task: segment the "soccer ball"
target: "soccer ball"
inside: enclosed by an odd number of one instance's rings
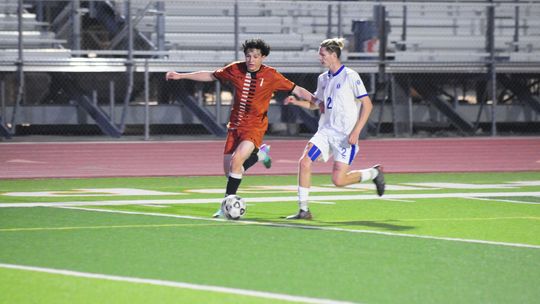
[[[236,195],[229,195],[223,199],[221,206],[223,212],[227,219],[236,220],[240,219],[241,217],[245,215],[247,209],[245,201],[240,197]]]

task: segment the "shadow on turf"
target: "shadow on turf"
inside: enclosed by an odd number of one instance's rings
[[[337,225],[350,226],[363,226],[373,228],[378,228],[393,231],[402,231],[414,229],[415,227],[411,226],[407,226],[397,225],[386,223],[374,221],[345,221],[343,222],[327,222],[327,224]]]
[[[286,220],[286,223],[292,226],[298,225],[300,229],[301,228],[312,229],[317,229],[314,227],[305,226],[307,223],[316,224],[336,226],[348,226],[358,228],[361,226],[365,227],[376,228],[382,229],[390,231],[403,231],[410,230],[415,228],[414,226],[410,226],[398,225],[393,224],[374,221],[352,221],[332,222],[318,221],[315,219],[313,220]],[[284,223],[280,221],[276,222],[267,218],[250,218],[250,220],[255,221],[275,223]],[[284,220],[286,217],[280,217],[280,220]]]

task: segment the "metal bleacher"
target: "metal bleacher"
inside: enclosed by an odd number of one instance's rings
[[[238,38],[241,43],[245,39],[257,37],[261,38],[268,42],[272,48],[271,60],[294,60],[315,62],[316,56],[300,56],[295,53],[306,52],[311,53],[326,36],[326,28],[324,32],[311,30],[315,25],[314,20],[319,19],[320,15],[326,15],[327,8],[321,9],[321,5],[311,4],[304,1],[283,3],[279,2],[241,1],[238,5]],[[170,53],[168,58],[193,58],[193,51],[201,51],[214,52],[209,57],[221,62],[230,61],[233,57],[234,51],[238,51],[239,47],[235,42],[235,9],[234,2],[228,1],[219,2],[209,1],[175,1],[165,3],[165,44]],[[145,16],[136,28],[150,36],[154,42],[158,38],[155,29],[156,22],[154,16]]]
[[[392,29],[388,40],[395,48],[396,60],[403,59],[421,61],[449,61],[478,59],[481,54],[486,55],[487,23],[487,8],[491,3],[416,3],[412,5],[408,4],[404,14],[403,4],[393,3],[385,3]],[[497,56],[504,56],[512,58],[511,53],[533,53],[538,52],[540,45],[540,13],[538,3],[522,3],[495,3],[494,44]],[[406,18],[406,38],[402,39],[404,15]],[[516,15],[516,8],[520,10]]]
[[[388,51],[396,61],[468,61],[485,58],[486,50],[487,7],[492,4],[485,2],[403,2],[399,1],[365,2],[350,1],[334,2],[302,1],[171,1],[165,3],[165,45],[174,58],[190,58],[190,51],[214,51],[213,57],[226,61],[231,58],[229,51],[239,50],[235,43],[235,14],[238,14],[238,36],[240,42],[250,37],[259,37],[268,41],[278,58],[296,58],[300,60],[313,60],[312,56],[279,55],[280,52],[294,53],[317,50],[319,43],[327,37],[340,35],[347,38],[351,48],[354,42],[353,21],[374,20],[374,6],[381,4],[385,6],[390,27],[388,35]],[[536,58],[535,54],[540,50],[540,6],[534,2],[495,2],[495,50],[510,60],[524,58]],[[155,15],[146,15],[136,27],[156,42],[157,37]],[[349,53],[358,51],[348,48]],[[520,14],[516,15],[517,6]],[[140,2],[141,9],[144,3]]]
[[[49,59],[53,60],[64,59],[68,59],[71,57],[69,49],[63,49],[63,44],[67,43],[65,39],[58,39],[55,33],[49,30],[49,23],[41,21],[37,21],[36,14],[27,12],[28,4],[24,9],[22,16],[22,43],[25,57],[30,60],[35,59]],[[5,1],[0,3],[0,61],[4,61],[8,62],[17,60],[18,54],[19,37],[18,26],[18,14],[17,16],[18,4],[16,1]]]
[[[22,16],[23,45],[25,49],[46,48],[57,48],[66,41],[62,39],[56,39],[54,32],[49,31],[49,26],[48,22],[36,21],[36,14],[25,12]],[[6,49],[13,48],[17,48],[18,40],[18,29],[17,2],[13,1],[9,2],[4,2],[0,3],[0,40],[2,41],[1,48]]]
[[[432,113],[430,106],[439,105],[447,118],[467,133],[473,133],[475,126],[470,122],[482,116],[467,103],[466,118],[451,116],[453,109],[441,107],[447,103],[445,95],[432,92],[460,91],[456,83],[465,83],[476,90],[474,99],[484,100],[482,89],[493,66],[508,79],[505,83],[496,80],[511,100],[524,87],[535,83],[540,66],[540,0],[504,0],[482,1],[467,0],[399,1],[379,1],[195,0],[149,1],[145,0],[45,1],[23,0],[22,29],[22,50],[19,49],[18,1],[0,0],[0,71],[6,91],[19,93],[13,72],[26,73],[24,102],[17,115],[33,123],[50,124],[61,123],[76,124],[75,117],[86,117],[77,109],[85,109],[93,120],[103,122],[105,133],[119,137],[126,123],[141,123],[133,117],[141,117],[143,110],[132,101],[137,98],[140,103],[143,88],[155,92],[165,87],[162,76],[155,78],[147,84],[143,83],[142,72],[148,72],[154,77],[172,69],[182,71],[211,70],[237,59],[244,59],[239,46],[247,38],[262,38],[271,45],[271,55],[264,61],[284,74],[307,78],[325,71],[318,59],[318,46],[325,38],[341,36],[348,41],[341,57],[345,64],[361,73],[370,82],[369,87],[378,112],[392,99],[392,113],[376,114],[382,122],[395,122],[399,118],[412,127],[411,92],[422,94],[422,111]],[[379,42],[376,12],[379,7],[385,7],[387,29],[387,52],[363,49],[365,38],[355,25],[361,22],[370,22],[372,38]],[[159,101],[154,110],[162,113],[160,123],[185,123],[181,114],[166,119],[170,105]],[[95,116],[108,97],[112,108],[123,108],[122,116],[115,114]],[[48,91],[62,91],[68,96],[61,100],[51,93],[44,98],[46,85],[59,84]],[[493,20],[494,54],[489,49],[488,20]],[[540,103],[529,95],[520,95],[538,110]],[[511,113],[525,113],[527,109],[517,103],[506,105],[518,107]],[[8,107],[19,99],[12,93],[5,99]],[[498,121],[516,121],[515,115],[508,117],[498,114]],[[40,4],[48,9],[49,14],[37,13]],[[537,118],[528,114],[517,120],[533,120]],[[207,107],[186,100],[185,104]],[[385,92],[384,83],[393,90]],[[487,14],[494,10],[494,20]],[[56,109],[60,115],[50,114]],[[404,134],[412,133],[410,127]],[[132,25],[133,35],[128,30]],[[3,121],[9,120],[2,114]]]

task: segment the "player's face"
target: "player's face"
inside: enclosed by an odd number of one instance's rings
[[[328,50],[324,47],[320,47],[319,50],[319,59],[321,64],[326,67],[330,67],[335,61],[337,58],[336,54],[334,53],[328,52]]]
[[[258,49],[247,49],[245,53],[245,61],[249,72],[255,72],[259,70],[263,62],[263,60],[267,57],[262,55],[260,50]]]

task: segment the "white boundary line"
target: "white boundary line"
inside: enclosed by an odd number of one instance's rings
[[[54,274],[77,277],[124,282],[181,288],[231,294],[288,301],[295,302],[319,304],[339,304],[354,303],[327,299],[314,298],[282,294],[233,288],[217,286],[196,284],[181,282],[131,277],[120,276],[92,273],[58,269],[39,267],[0,263],[0,267],[4,268]]]
[[[321,230],[343,232],[381,235],[397,237],[405,237],[458,242],[480,244],[492,245],[510,247],[528,248],[533,249],[540,249],[540,245],[536,245],[517,243],[512,243],[491,241],[470,239],[455,238],[449,237],[442,237],[422,235],[387,232],[371,230],[359,230],[342,228],[308,225],[273,223],[242,220],[240,221],[231,221],[232,223],[256,225],[265,226],[276,227],[297,228],[315,230]],[[212,221],[228,221],[225,219],[219,219],[199,217],[168,214],[127,211],[100,209],[73,207],[60,207],[58,208],[67,209],[89,211],[111,213],[152,216],[167,217],[186,219]]]
[[[373,195],[358,194],[354,195],[332,195],[310,196],[310,200],[319,201],[363,200],[400,200],[415,199],[438,198],[455,198],[494,197],[531,196],[540,196],[540,192],[484,192],[468,193],[449,193],[427,194],[391,194],[380,197]],[[61,202],[42,202],[20,203],[0,203],[0,208],[23,207],[52,207],[75,206],[97,206],[159,204],[161,205],[168,204],[195,204],[216,203],[220,202],[221,198],[203,198],[199,199],[166,199],[136,200],[121,200],[99,201],[83,201]],[[250,203],[293,202],[297,201],[297,196],[275,196],[273,197],[254,197],[248,199]]]
[[[496,201],[501,202],[519,204],[527,204],[536,205],[540,205],[540,202],[536,202],[520,201],[512,200],[500,199],[496,199]],[[494,199],[481,198],[477,197],[469,197],[469,199],[472,199],[485,201],[494,200]]]
[[[28,142],[6,142],[2,144],[5,145],[52,145],[82,145],[105,144],[162,144],[180,144],[203,143],[217,143],[222,144],[223,140],[209,139],[207,140],[167,140],[145,141],[130,140],[122,141],[105,141],[101,140],[91,141],[46,141],[38,142],[34,141]]]

